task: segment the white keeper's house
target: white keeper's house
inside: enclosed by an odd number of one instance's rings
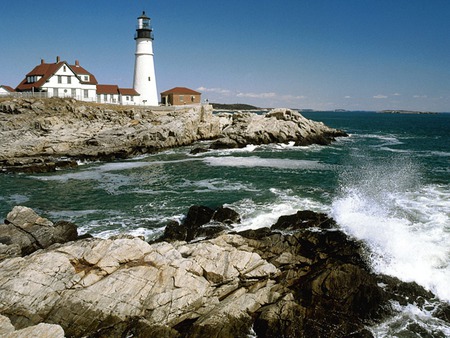
[[[43,60],[32,70],[28,73],[19,85],[15,88],[15,92],[29,93],[36,96],[55,97],[70,97],[84,101],[130,105],[143,105],[154,106],[158,105],[158,100],[153,55],[153,30],[150,23],[150,19],[144,12],[138,18],[136,33],[134,38],[136,42],[133,88],[120,88],[116,85],[104,84],[98,84],[96,77],[80,65],[77,59],[73,65],[61,60],[58,55],[55,63],[48,63]],[[6,88],[2,88],[2,92],[7,90]]]

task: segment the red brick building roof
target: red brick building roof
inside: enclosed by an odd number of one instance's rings
[[[173,88],[168,90],[161,93],[161,95],[175,94],[179,94],[184,95],[182,94],[189,95],[201,95],[201,93],[185,87],[175,87]]]

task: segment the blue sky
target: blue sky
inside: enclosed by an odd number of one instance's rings
[[[184,86],[201,91],[210,102],[253,104],[262,107],[290,107],[294,108],[368,110],[391,109],[406,109],[450,112],[450,0],[245,0],[211,1],[167,0],[163,1],[137,0],[106,1],[4,0],[0,12],[1,26],[0,83],[16,87],[26,74],[43,59],[53,63],[57,55],[72,64],[76,59],[103,84],[117,84],[122,87],[131,87],[133,78],[136,18],[145,10],[152,19],[155,37],[154,45],[156,73],[159,92],[178,86]]]

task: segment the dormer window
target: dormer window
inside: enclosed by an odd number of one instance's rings
[[[27,76],[26,81],[28,83],[34,83],[40,80],[41,76]]]
[[[84,81],[89,81],[89,76],[88,75],[84,75],[83,77]]]

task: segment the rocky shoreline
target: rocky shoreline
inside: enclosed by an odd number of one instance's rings
[[[0,334],[5,337],[203,337],[373,337],[368,327],[395,312],[390,301],[425,307],[435,296],[414,283],[404,283],[394,278],[374,274],[365,262],[366,248],[340,231],[332,218],[310,211],[300,211],[293,215],[283,216],[270,228],[233,233],[231,225],[240,221],[239,214],[227,208],[211,209],[204,206],[192,206],[182,224],[169,224],[162,238],[152,243],[130,236],[119,236],[103,239],[76,236],[76,225],[66,222],[55,223],[41,217],[29,208],[17,206],[10,212],[0,230]],[[435,310],[435,316],[449,322],[450,306]]]
[[[244,147],[249,144],[260,144],[293,142],[297,145],[328,144],[338,136],[348,136],[345,132],[327,127],[322,123],[308,120],[297,112],[287,109],[275,109],[264,115],[238,112],[214,114],[212,105],[203,105],[187,107],[163,107],[151,110],[143,107],[115,106],[82,102],[71,99],[29,99],[0,100],[0,172],[46,172],[58,169],[77,167],[77,161],[91,160],[110,161],[171,148],[189,145],[201,140],[213,140],[211,148],[227,148]]]

